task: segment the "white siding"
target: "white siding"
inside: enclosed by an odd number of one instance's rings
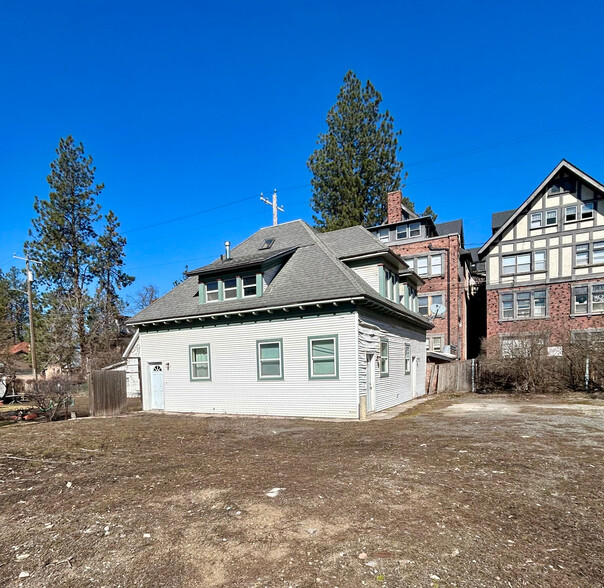
[[[379,293],[379,272],[377,264],[364,265],[366,266],[353,267],[351,268],[366,282]]]
[[[141,350],[143,385],[143,407],[150,407],[148,362],[163,362],[165,410],[169,411],[232,414],[358,418],[357,363],[357,313],[344,314],[270,321],[222,326],[153,332],[141,332]],[[339,339],[339,380],[308,380],[308,336],[337,334]],[[283,339],[284,380],[257,381],[256,340]],[[190,381],[189,362],[189,347],[193,344],[211,344],[211,381]]]
[[[375,408],[377,412],[413,399],[411,376],[404,373],[404,344],[408,342],[411,346],[411,355],[417,357],[416,382],[416,396],[425,395],[426,354],[426,339],[425,332],[419,332],[400,326],[398,322],[389,323],[387,318],[363,312],[359,319],[359,386],[361,394],[365,394],[367,377],[366,373],[367,367],[366,355],[369,351],[377,355],[375,381]],[[380,377],[379,357],[380,353],[380,341],[383,337],[389,340],[389,372],[387,377]]]

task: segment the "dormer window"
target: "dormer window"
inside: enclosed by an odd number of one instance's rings
[[[216,281],[208,282],[206,284],[206,298],[207,302],[213,302],[219,300],[219,287],[217,279]]]
[[[243,297],[253,297],[257,295],[257,291],[256,276],[246,276],[242,278]]]
[[[223,281],[224,295],[224,299],[228,299],[237,298],[237,278],[231,278]]]
[[[396,232],[396,238],[399,239],[406,239],[408,235],[408,226],[406,225],[401,225],[397,227]]]
[[[417,237],[421,235],[421,224],[418,222],[414,223],[409,224],[409,236],[412,237]]]
[[[378,230],[378,237],[381,242],[388,242],[389,240],[389,229],[387,228],[383,228]]]

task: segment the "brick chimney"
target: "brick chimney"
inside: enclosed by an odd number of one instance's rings
[[[388,192],[387,211],[388,211],[387,220],[388,224],[393,223],[397,223],[403,220],[402,215],[402,191],[400,190]]]

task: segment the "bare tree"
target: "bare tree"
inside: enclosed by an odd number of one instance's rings
[[[159,289],[154,285],[150,284],[142,287],[130,298],[130,307],[133,312],[138,312],[149,306],[152,303],[159,298]]]

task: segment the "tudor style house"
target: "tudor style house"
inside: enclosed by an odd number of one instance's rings
[[[143,408],[187,412],[313,417],[363,418],[366,412],[380,411],[425,393],[426,333],[432,326],[417,310],[415,292],[423,281],[397,256],[362,227],[353,227],[320,235],[301,220],[262,229],[231,250],[227,243],[226,254],[211,264],[189,272],[186,280],[128,321],[139,329],[137,344],[141,363]]]
[[[559,344],[581,337],[604,337],[604,185],[563,159],[518,208],[493,215],[493,235],[478,252],[486,264],[487,313],[487,336],[500,338],[503,354],[511,355],[525,344],[529,334],[544,338],[551,355],[559,354]]]
[[[472,276],[470,272],[471,253],[464,249],[463,220],[435,224],[431,216],[420,216],[403,205],[401,190],[388,193],[388,216],[385,224],[367,229],[395,253],[404,258],[405,262],[423,279],[424,283],[418,286],[418,312],[433,322],[434,329],[428,335],[428,350],[452,359],[467,359],[467,309],[472,283]]]

